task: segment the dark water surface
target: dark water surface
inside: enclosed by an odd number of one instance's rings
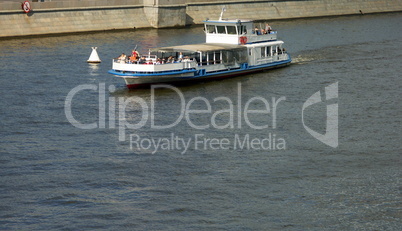
[[[112,59],[123,52],[128,53],[136,44],[142,53],[153,47],[205,42],[201,27],[181,29],[143,30],[128,32],[102,33],[6,40],[0,40],[0,109],[0,230],[82,230],[86,229],[141,230],[399,230],[402,225],[401,168],[401,133],[402,13],[387,14],[280,21],[272,23],[293,59],[293,65],[285,68],[230,79],[177,87],[175,91],[171,89],[155,89],[153,96],[150,89],[129,91],[125,88],[124,81],[107,74]],[[305,101],[319,90],[324,98],[324,88],[338,82],[338,98],[330,101],[339,105],[339,147],[333,148],[316,139],[305,130],[302,120],[302,108]],[[323,135],[326,129],[326,103],[322,102],[304,110],[305,125]],[[97,123],[95,129],[81,129],[72,125],[66,117],[65,104],[68,94],[84,84],[95,88],[78,91],[71,100],[71,111],[75,119],[84,124]],[[191,110],[206,110],[209,102],[212,108],[209,113],[192,113],[187,122],[185,115],[176,125],[166,129],[157,129],[151,125],[151,103],[154,103],[154,125],[172,125],[183,113],[179,92],[183,95],[185,103]],[[271,113],[250,113],[247,118],[251,124],[247,123],[244,114],[238,115],[238,110],[254,97],[259,97],[248,104],[250,110],[266,109],[263,98],[269,103]],[[102,62],[99,66],[85,63],[91,51],[91,46],[97,46]],[[169,150],[155,150],[149,141],[165,140]],[[272,100],[287,97],[276,107],[276,122],[274,127]],[[139,124],[143,118],[145,126],[121,129],[121,123]],[[105,97],[105,117],[98,112],[103,93]],[[204,143],[205,139],[228,142],[222,145]],[[188,149],[184,150],[180,139],[190,140]],[[133,143],[134,138],[142,139],[142,148]],[[120,111],[124,101],[128,102],[123,117]],[[251,142],[263,141],[264,148]],[[257,130],[251,126],[268,126]],[[230,109],[228,99],[235,105]],[[195,142],[196,136],[204,141]],[[194,126],[207,126],[200,130]]]

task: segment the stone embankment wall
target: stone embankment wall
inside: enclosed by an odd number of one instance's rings
[[[203,1],[191,0],[70,0],[47,0],[31,2],[32,9],[31,13],[24,13],[21,8],[21,1],[0,1],[0,37],[21,36],[60,33],[65,33],[122,29],[143,28],[152,27],[157,28],[183,26],[191,24],[199,24],[207,18],[214,19],[219,17],[222,7],[227,7],[223,18],[241,18],[262,20],[342,15],[355,14],[402,11],[402,0],[396,0],[278,0],[274,1],[258,0],[207,0]]]
[[[203,3],[198,3],[194,0],[188,1],[186,10],[188,17],[188,21],[192,23],[200,23],[207,18],[218,18],[221,11],[221,7],[225,5],[227,10],[224,15],[224,18],[244,18],[257,20],[266,19],[284,19],[293,18],[316,17],[326,16],[347,15],[366,13],[391,12],[402,11],[402,0],[314,0],[300,1],[296,0],[290,1],[260,1],[256,0],[252,1],[226,1],[226,3],[219,4]]]

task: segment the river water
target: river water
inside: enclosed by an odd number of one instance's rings
[[[176,87],[162,86],[152,89],[127,90],[123,80],[107,74],[113,58],[124,52],[129,53],[136,45],[142,54],[152,47],[205,42],[201,26],[179,29],[142,30],[0,40],[0,86],[2,98],[0,102],[0,230],[82,230],[86,229],[133,230],[399,230],[402,224],[401,199],[401,133],[402,13],[276,21],[269,24],[278,32],[294,62],[289,67],[223,80]],[[102,63],[98,65],[86,64],[92,46],[97,46]],[[323,101],[304,108],[304,103],[317,92]],[[325,134],[332,134],[329,140],[319,140]],[[339,122],[337,127],[327,127],[326,119],[333,125]],[[310,132],[317,131],[317,140]],[[339,110],[329,110],[330,104]]]

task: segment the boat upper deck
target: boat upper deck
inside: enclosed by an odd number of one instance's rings
[[[210,20],[208,19],[204,21],[204,30],[206,34],[206,43],[216,43],[235,44],[240,45],[256,43],[269,41],[273,41],[277,40],[277,32],[273,30],[268,24],[256,24],[251,20],[242,20],[238,19],[232,20],[226,19],[214,20]]]

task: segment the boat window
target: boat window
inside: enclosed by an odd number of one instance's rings
[[[214,61],[215,59],[216,63],[220,63],[221,61],[221,51],[217,51],[219,52],[215,52],[214,56],[215,55]]]
[[[261,57],[266,57],[266,47],[261,47]]]
[[[272,53],[271,46],[268,46],[267,49],[267,56],[272,56]]]
[[[207,33],[216,33],[215,26],[216,25],[207,25],[206,27]]]
[[[245,49],[239,49],[234,52],[235,61],[238,63],[243,63],[247,62],[248,58],[247,60],[247,50]]]
[[[226,50],[222,52],[222,63],[225,65],[233,65],[234,63],[233,52],[231,51]]]
[[[221,63],[221,51],[214,51],[212,52],[202,53],[202,65],[208,65],[217,64]]]
[[[208,52],[206,56],[206,64],[209,65],[214,63],[214,53],[212,52]]]
[[[237,34],[236,29],[236,27],[234,26],[229,26],[225,27],[227,28],[227,33],[230,34]]]
[[[246,34],[247,33],[246,28],[246,26],[242,26],[244,25],[240,26],[236,26],[238,27],[239,34]]]
[[[226,34],[225,26],[217,26],[216,25],[218,34]]]
[[[225,65],[232,65],[236,63],[239,64],[247,62],[247,49],[238,49],[234,50],[226,50],[222,52],[222,63]]]

